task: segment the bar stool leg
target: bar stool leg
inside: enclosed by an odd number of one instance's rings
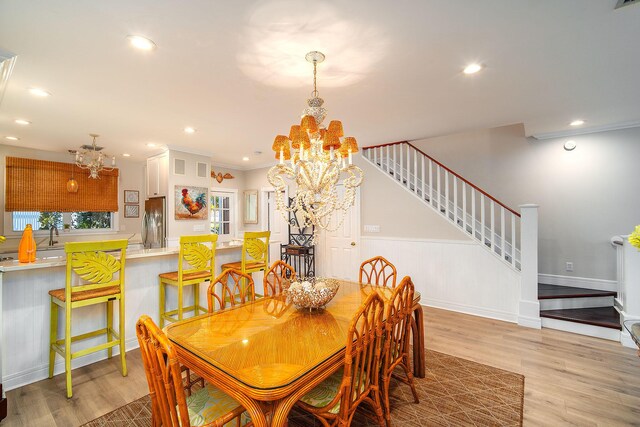
[[[119,312],[119,324],[120,354],[121,362],[122,376],[127,376],[128,374],[126,362],[125,334],[125,307],[124,294],[120,295]]]
[[[193,284],[194,302],[194,315],[197,316],[199,315],[199,287],[200,283],[195,283]]]
[[[182,320],[183,318],[183,287],[182,283],[178,283],[178,320]]]
[[[107,301],[107,308],[106,306],[107,314],[107,341],[110,342],[113,340],[112,332],[113,328],[113,301]],[[112,353],[113,347],[109,347],[108,350],[108,359],[112,359]]]
[[[159,280],[159,320],[160,328],[164,328],[164,314],[166,309],[165,302],[165,291],[164,284],[161,278]]]
[[[56,353],[53,346],[57,340],[58,316],[58,307],[56,303],[51,302],[50,325],[50,338],[49,361],[49,372],[48,379],[53,377],[55,358]]]
[[[67,399],[72,397],[71,366],[71,307],[67,300],[67,303],[65,309],[65,370],[67,393]]]

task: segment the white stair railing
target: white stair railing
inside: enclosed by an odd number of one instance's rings
[[[480,243],[488,250],[508,265],[517,270],[521,270],[520,243],[520,214],[507,206],[461,176],[407,142],[395,143],[363,148],[363,157],[396,180],[402,186]]]

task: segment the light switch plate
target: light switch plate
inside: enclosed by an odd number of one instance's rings
[[[364,230],[365,232],[378,233],[380,232],[380,226],[378,225],[364,225]]]
[[[204,231],[205,229],[205,225],[203,224],[193,225],[193,231]]]

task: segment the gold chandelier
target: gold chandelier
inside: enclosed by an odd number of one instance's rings
[[[276,207],[289,222],[289,213],[295,213],[302,227],[315,226],[315,234],[321,229],[334,231],[342,226],[348,209],[354,205],[356,192],[363,180],[363,171],[352,163],[352,155],[359,151],[355,137],[344,137],[342,122],[333,119],[325,129],[323,122],[327,112],[322,106],[325,101],[319,95],[316,83],[317,65],[325,60],[325,55],[317,51],[312,51],[305,56],[306,60],[313,63],[314,88],[311,98],[307,100],[308,107],[304,109],[300,124],[291,126],[289,136],[277,135],[272,147],[279,162],[269,170],[267,177],[276,194]],[[285,202],[285,191],[289,182],[297,184],[291,204]],[[343,192],[337,189],[342,178]]]

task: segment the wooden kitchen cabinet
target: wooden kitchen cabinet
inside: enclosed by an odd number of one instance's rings
[[[151,157],[147,159],[147,193],[148,197],[161,196],[167,196],[168,186],[169,158],[168,153],[164,153],[157,156]]]

